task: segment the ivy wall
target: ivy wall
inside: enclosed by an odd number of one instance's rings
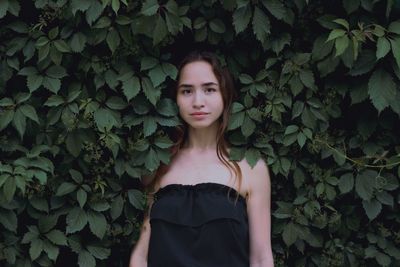
[[[194,48],[208,49],[217,53],[233,74],[240,97],[233,107],[228,136],[234,147],[231,157],[236,160],[245,157],[252,166],[260,156],[267,160],[272,176],[272,240],[276,266],[400,266],[399,190],[400,162],[400,0],[288,0],[220,0],[151,0],[143,1],[121,0],[40,0],[34,1],[0,0],[0,266],[126,266],[131,250],[138,236],[146,201],[139,177],[155,170],[161,162],[169,163],[168,149],[172,143],[167,134],[169,129],[179,124],[176,105],[167,95],[177,76],[177,64],[184,54]]]

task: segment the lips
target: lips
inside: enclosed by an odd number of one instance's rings
[[[197,112],[189,114],[194,116],[198,115],[206,115],[209,113],[201,112]]]

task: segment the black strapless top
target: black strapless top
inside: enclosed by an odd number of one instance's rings
[[[245,198],[240,194],[235,206],[236,190],[226,185],[208,182],[193,185],[177,184],[170,184],[159,189],[154,196],[154,201],[150,211],[150,219],[151,231],[148,255],[148,267],[249,267],[249,234],[248,227],[247,206]]]

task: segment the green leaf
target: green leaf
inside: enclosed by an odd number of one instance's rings
[[[73,52],[77,52],[78,53],[82,52],[86,44],[86,37],[83,33],[79,32],[76,32],[72,37],[70,41],[70,46]]]
[[[51,96],[50,96],[48,100],[43,104],[46,106],[53,107],[58,106],[64,103],[65,101],[61,96],[57,95],[53,95]]]
[[[120,37],[118,31],[115,29],[113,28],[108,32],[106,40],[107,44],[113,54],[115,52],[120,43]]]
[[[296,125],[289,125],[285,130],[284,135],[289,135],[293,133],[297,133],[299,129],[300,128]]]
[[[286,15],[286,10],[284,6],[281,1],[277,0],[262,0],[262,3],[269,12],[278,19],[282,20],[287,14]]]
[[[168,12],[165,13],[166,24],[169,32],[173,35],[177,35],[182,29],[183,25],[179,16],[173,14]],[[169,1],[168,3],[172,2],[173,1]]]
[[[176,104],[171,99],[165,98],[163,99],[162,99],[157,103],[156,108],[158,113],[165,116],[173,116],[177,115],[178,111]]]
[[[255,129],[256,129],[256,125],[252,119],[249,116],[245,116],[243,122],[241,126],[241,130],[242,132],[245,137],[249,136],[254,133]]]
[[[86,250],[82,250],[79,252],[78,259],[78,263],[79,267],[95,267],[96,265],[96,261],[94,257]]]
[[[6,15],[9,5],[9,1],[5,0],[7,1],[0,1],[0,19],[4,17]]]
[[[78,186],[74,184],[69,182],[63,182],[58,188],[56,194],[56,196],[62,196],[70,193],[76,190],[77,187]]]
[[[14,110],[5,110],[1,112],[0,113],[0,131],[7,127],[9,123],[13,120],[14,116]]]
[[[269,36],[270,32],[270,23],[269,18],[265,14],[259,7],[255,7],[253,19],[252,24],[254,33],[259,41],[263,44],[267,42],[267,36]]]
[[[68,133],[67,137],[65,141],[66,147],[69,153],[75,157],[78,157],[81,151],[82,147],[83,144],[78,131],[73,131],[69,133]]]
[[[332,21],[334,22],[345,27],[348,32],[349,28],[349,24],[346,20],[342,19],[338,18],[340,19],[336,19]]]
[[[88,222],[88,218],[87,214],[84,210],[79,207],[75,207],[68,213],[66,219],[67,225],[66,232],[69,233],[73,233],[82,230]]]
[[[144,77],[141,82],[142,88],[145,95],[150,102],[155,106],[160,97],[161,93],[161,90],[156,89],[153,85],[151,81],[148,77]]]
[[[118,124],[117,120],[115,118],[112,114],[110,110],[105,108],[99,108],[94,114],[94,119],[96,124],[98,128],[99,129],[103,130],[104,129],[109,130],[111,129]]]
[[[335,39],[345,36],[346,32],[345,30],[339,29],[335,29],[331,31],[326,41],[324,42],[328,42]]]
[[[159,5],[157,0],[146,0],[143,4],[141,9],[141,13],[146,16],[150,16],[156,14],[159,8]]]
[[[246,160],[249,164],[251,168],[252,168],[256,165],[258,161],[261,157],[261,154],[259,150],[254,148],[249,148],[251,149],[246,150],[245,155]]]
[[[302,148],[304,145],[306,141],[307,137],[305,136],[303,132],[299,132],[301,133],[298,133],[297,137],[297,141],[300,147]]]
[[[141,66],[140,71],[148,70],[153,68],[157,66],[159,63],[159,62],[156,58],[147,56],[145,56],[141,58]]]
[[[66,53],[72,52],[71,51],[71,50],[67,43],[63,40],[59,39],[61,40],[55,40],[53,43],[56,48],[59,52]]]
[[[111,0],[112,5],[111,3],[112,8],[115,13],[116,14],[117,14],[120,7],[120,0]]]
[[[156,151],[153,150],[155,149],[150,148],[147,152],[144,159],[145,161],[145,166],[148,170],[152,172],[152,171],[156,170],[159,165],[159,160]]]
[[[66,76],[67,76],[67,74],[65,68],[61,66],[54,65],[50,67],[46,70],[46,75],[52,78],[55,78],[60,79]]]
[[[136,76],[132,76],[132,77],[125,81],[124,81],[122,86],[123,92],[129,102],[132,98],[133,98],[139,93],[140,89],[140,84],[139,80]]]
[[[338,37],[335,41],[335,47],[336,51],[335,56],[339,56],[343,54],[347,48],[349,44],[349,39],[346,34],[345,36]]]
[[[98,19],[102,13],[104,9],[102,5],[97,1],[92,1],[90,8],[86,11],[86,20],[91,27],[92,23]]]
[[[397,38],[390,39],[391,46],[392,50],[392,53],[396,61],[398,69],[399,67],[400,69],[400,37],[395,37]]]
[[[236,34],[237,34],[245,30],[247,27],[250,21],[252,15],[252,11],[251,10],[250,5],[246,4],[248,5],[246,5],[235,10],[235,11],[233,14],[233,26],[234,24]]]
[[[47,213],[49,212],[49,207],[47,202],[46,199],[41,198],[37,197],[32,197],[30,200],[30,204],[36,209],[40,211],[43,211]]]
[[[389,26],[388,27],[388,31],[393,33],[400,34],[400,20],[395,21],[391,22]]]
[[[45,77],[43,81],[43,86],[48,89],[52,92],[56,94],[60,89],[61,85],[61,81],[60,80],[55,78]]]
[[[48,232],[56,226],[58,220],[58,216],[60,215],[49,215],[47,214],[40,217],[39,216],[38,225],[40,233],[46,233]]]
[[[53,230],[46,234],[45,235],[53,244],[58,245],[62,245],[66,246],[67,244],[67,239],[64,233],[59,230],[53,229],[55,230]]]
[[[304,69],[299,71],[299,77],[301,81],[305,86],[309,88],[313,88],[315,83],[314,76],[311,70]]]
[[[112,219],[112,220],[116,220],[117,218],[121,216],[123,209],[124,205],[124,201],[120,194],[118,196],[114,198],[111,204],[110,214]]]
[[[103,214],[98,212],[88,211],[87,214],[89,216],[87,216],[89,224],[89,227],[92,233],[101,239],[103,238],[106,232],[107,228],[107,222]]]
[[[89,246],[91,245],[87,246],[88,251],[96,258],[102,260],[106,259],[110,256],[111,250],[107,248],[105,248],[94,246]]]
[[[87,200],[87,195],[86,191],[81,188],[77,191],[77,199],[79,204],[82,209],[85,204]]]
[[[126,108],[127,107],[127,103],[121,98],[116,96],[111,96],[106,102],[106,106],[110,108],[111,109],[118,110],[122,110]]]
[[[376,180],[378,176],[378,175],[375,171],[367,170],[366,170],[357,175],[356,180],[356,186],[355,188],[358,195],[364,200],[368,201],[372,198],[375,186]]]
[[[157,65],[157,66],[149,71],[148,75],[150,78],[154,86],[155,87],[159,86],[161,83],[165,81],[166,77],[166,75],[163,70],[161,65]]]
[[[36,111],[33,106],[26,104],[21,106],[20,106],[19,110],[27,117],[36,122],[39,123],[39,120]]]
[[[229,120],[228,130],[232,130],[237,128],[241,126],[243,123],[245,116],[245,112],[239,112],[231,115],[230,122]]]
[[[91,1],[89,0],[72,0],[71,3],[71,10],[73,15],[75,16],[75,15],[78,10],[83,12],[87,10],[90,6],[91,5]]]
[[[211,20],[209,25],[212,31],[216,32],[217,33],[221,33],[221,34],[225,32],[226,30],[226,28],[222,20],[217,18],[216,18],[212,20]]]
[[[290,222],[284,227],[283,231],[282,236],[285,243],[288,247],[295,243],[297,239],[298,235],[295,225],[291,222]]]
[[[354,177],[352,173],[346,173],[340,177],[339,184],[339,189],[343,195],[344,194],[349,192],[353,189],[354,185]]]
[[[377,45],[376,58],[379,59],[385,57],[390,50],[390,43],[387,38],[383,37],[379,37],[381,38],[378,38]]]
[[[363,49],[360,55],[355,62],[352,69],[349,72],[350,75],[355,76],[361,75],[366,73],[373,69],[375,65],[376,59],[376,54],[374,51],[367,49]]]
[[[167,76],[174,80],[176,79],[177,75],[178,72],[176,67],[173,65],[169,63],[162,63],[162,67],[163,71],[166,75]]]
[[[36,239],[32,241],[31,244],[29,251],[30,256],[32,260],[34,260],[38,258],[43,250],[44,243],[43,242],[41,239]]]
[[[18,132],[21,138],[22,139],[24,135],[26,127],[26,117],[25,117],[20,109],[17,109],[14,115],[12,123],[15,128]]]
[[[382,191],[376,194],[377,200],[383,204],[393,207],[394,203],[394,199],[392,195],[391,195],[385,191]]]
[[[145,137],[149,136],[155,132],[157,128],[157,124],[155,118],[152,116],[146,116],[143,121],[143,133]]]
[[[9,210],[5,210],[3,208],[0,212],[0,224],[1,224],[8,230],[14,232],[16,232],[18,224],[17,216],[16,215],[13,211]]]
[[[27,87],[29,88],[30,92],[33,92],[38,89],[43,82],[43,78],[44,77],[33,74],[31,75],[27,76]]]
[[[375,199],[369,200],[371,201],[363,200],[362,203],[363,207],[370,221],[374,219],[378,216],[382,209],[382,206],[380,202]]]
[[[128,198],[130,203],[137,209],[141,210],[143,206],[143,194],[141,191],[134,189],[130,189],[132,190],[128,190]]]
[[[153,33],[153,46],[157,45],[158,44],[167,36],[168,30],[165,22],[162,16],[158,16],[157,20]]]
[[[375,70],[369,80],[368,87],[368,93],[373,104],[379,113],[384,109],[389,106],[391,99],[395,98],[396,94],[396,85],[391,75],[381,68]]]

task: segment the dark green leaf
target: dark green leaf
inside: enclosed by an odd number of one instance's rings
[[[246,5],[244,6],[239,8],[235,10],[235,11],[233,14],[233,24],[235,28],[236,34],[240,33],[241,32],[246,29],[250,21],[252,13],[251,10],[250,5]]]
[[[79,253],[78,257],[78,261],[79,267],[95,267],[96,265],[96,261],[94,257],[86,250],[81,250]]]
[[[262,0],[262,3],[269,12],[278,19],[282,19],[284,18],[286,14],[286,10],[284,6],[281,1],[277,0]]]
[[[363,200],[362,203],[363,207],[369,219],[372,220],[376,218],[379,214],[381,212],[382,206],[380,202],[375,199],[369,200],[371,201]]]
[[[113,54],[115,52],[120,43],[120,37],[117,30],[115,29],[113,29],[109,31],[107,35],[106,41],[108,45]]]
[[[143,206],[143,193],[138,190],[134,189],[130,189],[132,190],[128,190],[128,194],[129,202],[137,209],[142,210]]]
[[[375,70],[369,80],[368,87],[368,93],[372,102],[377,110],[380,112],[389,105],[391,99],[395,98],[396,92],[396,85],[391,75],[384,70],[385,69],[380,68],[380,69]]]
[[[150,16],[156,14],[158,10],[159,6],[158,1],[156,0],[146,0],[143,4],[141,9],[141,13],[146,16]]]
[[[98,212],[88,211],[87,214],[87,218],[89,223],[89,227],[92,233],[96,235],[98,238],[102,239],[104,236],[106,232],[107,228],[107,222],[103,214]]]
[[[376,58],[379,59],[385,57],[390,50],[390,42],[384,37],[380,37],[379,39],[378,37],[377,45]]]
[[[65,234],[59,230],[54,229],[45,235],[53,244],[58,245],[67,245],[67,240]]]
[[[81,230],[84,228],[88,221],[87,213],[82,209],[79,207],[75,207],[68,213],[66,219],[67,225],[66,232],[69,233],[73,233]]]
[[[154,46],[158,44],[167,36],[168,30],[165,22],[162,16],[158,16],[157,20],[153,33],[153,44]]]
[[[269,19],[261,9],[257,7],[255,7],[252,24],[254,33],[259,41],[263,44],[265,43],[270,33],[270,23]]]
[[[78,53],[82,52],[86,44],[86,37],[83,33],[79,32],[76,32],[72,37],[70,41],[70,46],[73,52],[77,52]]]

